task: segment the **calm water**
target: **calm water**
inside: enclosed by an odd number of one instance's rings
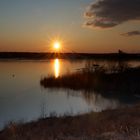
[[[72,61],[55,59],[54,60],[38,61],[21,61],[17,60],[13,61],[0,61],[0,128],[3,128],[3,126],[11,121],[25,121],[35,120],[41,117],[57,114],[57,116],[67,114],[74,115],[91,111],[96,111],[96,112],[108,109],[111,109],[127,105],[133,104],[137,99],[130,97],[104,97],[98,93],[93,92],[91,93],[87,93],[83,91],[77,91],[58,89],[45,89],[40,86],[40,79],[45,76],[54,75],[56,78],[64,74],[68,74],[77,70],[84,67],[87,62],[86,60],[75,61],[75,60]],[[140,65],[140,61],[129,61],[128,64],[135,67]],[[109,65],[115,62],[99,61],[95,61],[93,62],[100,64]]]

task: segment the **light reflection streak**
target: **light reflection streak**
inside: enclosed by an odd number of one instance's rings
[[[55,59],[54,62],[54,72],[55,78],[58,78],[60,74],[60,64],[59,59]]]

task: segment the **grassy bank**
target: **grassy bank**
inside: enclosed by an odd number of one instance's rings
[[[55,117],[43,119],[41,119],[35,122],[32,122],[24,124],[20,124],[12,123],[2,131],[0,133],[0,139],[3,140],[93,140],[135,140],[140,139],[140,105],[136,105],[135,107],[130,107],[114,110],[109,111],[105,111],[98,113],[93,113],[93,112],[88,114],[76,116],[75,117],[65,116],[59,118]]]
[[[62,88],[78,90],[84,90],[88,91],[93,90],[102,94],[109,93],[110,91],[114,94],[122,94],[133,95],[140,94],[140,71],[140,67],[135,68],[123,67],[119,67],[121,66],[118,67],[113,69],[107,70],[102,67],[94,68],[85,68],[81,71],[77,71],[79,72],[69,74],[56,78],[52,76],[48,77],[45,77],[41,79],[40,84],[42,86],[45,88]],[[111,72],[107,72],[109,71],[113,71]]]

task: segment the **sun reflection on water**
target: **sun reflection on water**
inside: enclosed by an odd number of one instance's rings
[[[54,72],[55,78],[58,78],[60,74],[60,63],[59,59],[55,59],[54,62]]]

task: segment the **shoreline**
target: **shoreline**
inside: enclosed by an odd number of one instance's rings
[[[7,140],[9,139],[14,140],[20,139],[21,140],[28,140],[26,139],[35,140],[39,139],[52,140],[79,140],[83,139],[88,140],[93,140],[91,139],[97,140],[101,139],[102,140],[112,139],[117,140],[125,140],[129,139],[134,140],[140,139],[140,104],[138,104],[132,107],[127,107],[119,109],[103,111],[98,113],[92,112],[87,114],[75,116],[69,116],[57,117],[53,116],[52,118],[40,119],[39,120],[23,124],[20,124],[12,123],[7,127],[4,130],[0,131],[0,139]]]
[[[74,53],[76,52],[72,53],[56,53],[52,52],[54,53],[43,52],[45,53],[41,52],[0,52],[0,59],[19,59],[24,60],[29,59],[34,60],[51,59],[57,58],[60,59],[98,59],[115,60],[140,60],[140,53]]]

